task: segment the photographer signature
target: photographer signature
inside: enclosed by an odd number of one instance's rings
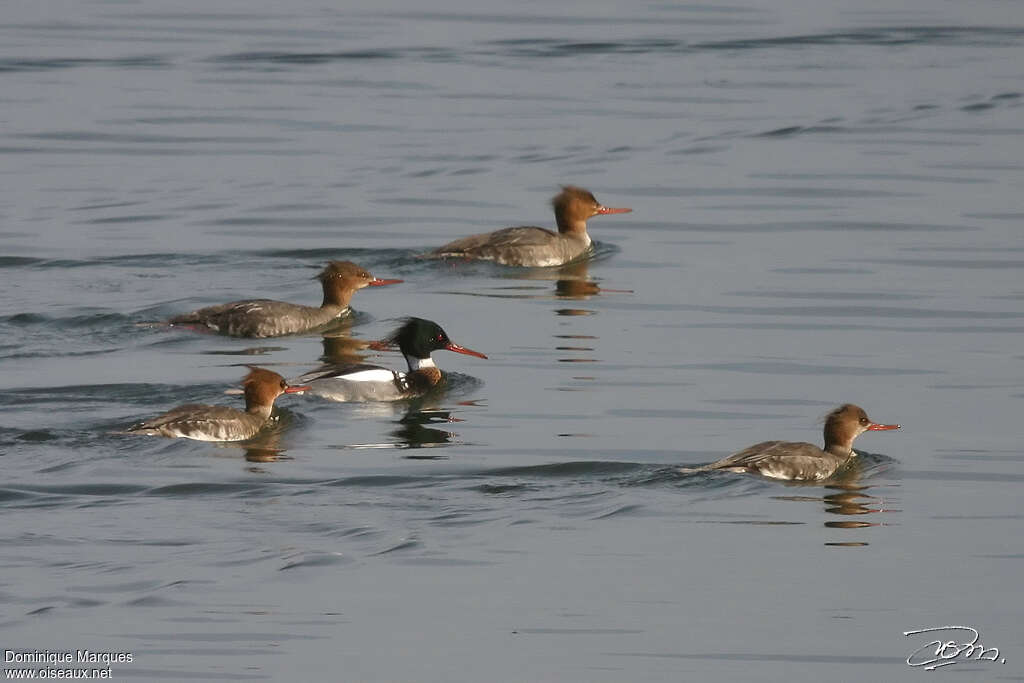
[[[986,660],[1005,664],[1006,659],[1001,657],[998,647],[985,648],[980,641],[980,634],[978,630],[968,626],[950,625],[949,626],[935,627],[906,631],[903,635],[908,636],[925,633],[937,633],[957,631],[966,632],[965,642],[958,643],[954,640],[934,640],[923,645],[908,656],[905,662],[912,667],[923,667],[928,672],[944,666],[971,660],[977,661]]]

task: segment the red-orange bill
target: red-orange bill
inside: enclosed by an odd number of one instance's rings
[[[401,279],[385,279],[375,278],[368,283],[369,286],[381,286],[386,285],[397,284],[405,281]]]
[[[628,213],[633,210],[630,208],[618,208],[612,207],[598,206],[597,213],[602,215],[609,214],[615,214]]]
[[[478,357],[480,358],[487,359],[487,356],[481,353],[458,345],[450,342],[445,348],[450,351]]]
[[[291,393],[297,393],[311,390],[311,386],[290,386],[284,389],[284,393],[288,394]]]
[[[876,431],[893,430],[900,429],[900,425],[896,424],[889,425],[887,424],[882,424],[872,423],[866,428],[871,431]]]

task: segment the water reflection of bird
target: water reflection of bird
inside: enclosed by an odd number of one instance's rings
[[[827,494],[820,496],[778,496],[779,500],[798,502],[812,502],[824,505],[825,512],[829,515],[824,523],[825,528],[848,530],[884,526],[883,522],[873,515],[898,511],[878,496],[872,494],[872,487],[861,482],[862,476],[871,476],[863,471],[867,469],[878,471],[877,467],[862,468],[859,458],[843,469],[826,484]],[[870,544],[859,537],[848,537],[842,540],[826,541],[825,546],[862,547]]]
[[[398,427],[389,433],[396,438],[398,445],[413,449],[428,448],[450,444],[458,435],[452,432],[427,426],[437,424],[449,424],[462,421],[453,415],[451,411],[442,409],[425,409],[421,407],[410,406],[409,410],[398,422]],[[435,458],[441,456],[414,456],[410,455],[409,458]]]
[[[826,514],[839,516],[839,519],[829,519],[824,522],[824,527],[832,529],[857,529],[883,526],[883,522],[872,515],[895,511],[886,506],[883,500],[869,493],[870,487],[856,484],[856,476],[842,482],[830,484],[829,488],[836,489],[834,493],[827,494],[823,498]],[[870,545],[865,540],[847,538],[843,540],[825,542],[827,546],[860,547]],[[870,518],[864,517],[871,514]]]
[[[514,273],[514,279],[537,281],[555,281],[555,297],[560,299],[583,300],[599,295],[603,292],[616,293],[632,293],[632,290],[612,289],[601,287],[597,281],[592,279],[589,274],[590,261],[582,260],[562,265],[557,268],[543,269],[532,269]],[[543,298],[536,295],[522,295],[522,298]]]
[[[865,487],[843,487],[844,490],[824,496],[825,509],[827,513],[848,516],[856,516],[880,512],[879,500],[865,492]],[[825,526],[847,527],[870,525],[863,522],[834,522]]]
[[[555,287],[555,293],[558,298],[579,300],[588,298],[599,294],[602,290],[598,283],[589,278],[589,263],[584,261],[564,265],[558,269]]]
[[[374,342],[366,340],[354,338],[348,335],[348,327],[333,331],[329,334],[325,334],[322,338],[323,353],[320,359],[326,364],[351,364],[364,362],[365,358],[363,351],[373,346]]]

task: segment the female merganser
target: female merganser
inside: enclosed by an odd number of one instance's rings
[[[300,333],[316,329],[350,313],[349,303],[354,292],[364,287],[402,283],[399,279],[377,279],[365,269],[349,261],[333,261],[315,277],[323,283],[323,302],[319,308],[265,299],[239,301],[204,308],[172,318],[166,322],[170,326],[183,325],[204,331],[239,337],[261,338]]]
[[[302,386],[289,386],[281,375],[266,369],[250,366],[251,371],[243,380],[246,408],[244,412],[231,407],[196,404],[183,405],[159,416],[129,427],[122,433],[128,433],[170,437],[179,437],[203,441],[242,441],[252,438],[265,426],[270,418],[276,398],[282,394],[301,392],[309,388]]]
[[[361,401],[391,401],[420,396],[440,384],[444,377],[432,360],[431,353],[436,350],[447,350],[486,359],[486,355],[452,343],[443,329],[432,321],[411,317],[389,337],[374,344],[376,348],[397,345],[407,360],[408,372],[395,371],[383,367],[365,364],[348,365],[307,373],[297,380],[309,386],[307,393],[330,400],[342,402]]]
[[[449,257],[488,260],[506,265],[540,267],[562,265],[583,255],[591,245],[586,223],[589,218],[598,215],[628,213],[631,208],[609,208],[599,203],[591,192],[575,186],[564,186],[563,191],[552,199],[558,233],[539,227],[528,226],[507,228],[493,232],[475,235],[456,240],[424,255],[429,258],[445,258]]]
[[[689,471],[724,470],[734,472],[758,474],[769,478],[800,481],[820,481],[830,477],[857,455],[852,448],[853,440],[866,431],[899,430],[900,425],[879,424],[873,422],[862,408],[852,404],[844,404],[830,413],[826,418],[824,428],[824,451],[811,443],[774,441],[762,442],[718,461]]]

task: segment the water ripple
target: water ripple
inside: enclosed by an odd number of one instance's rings
[[[150,69],[169,68],[173,63],[164,58],[153,56],[138,56],[136,57],[106,58],[0,58],[0,73],[11,72],[30,72],[60,70],[87,67],[96,67],[114,69]]]

